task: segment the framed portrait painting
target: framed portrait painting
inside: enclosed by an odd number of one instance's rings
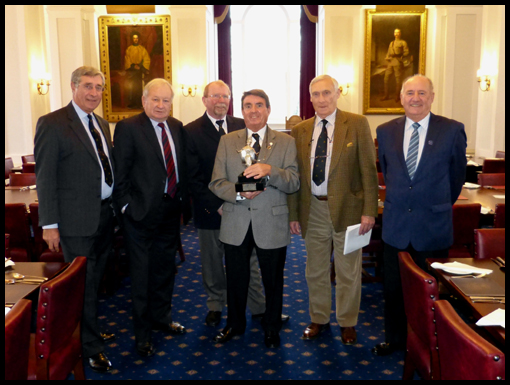
[[[110,122],[116,122],[131,116],[136,115],[143,111],[142,102],[142,94],[144,86],[151,80],[155,78],[164,78],[171,82],[172,76],[170,26],[170,15],[156,15],[146,16],[132,15],[130,16],[103,16],[99,18],[99,37],[101,69],[105,76],[106,83],[103,99],[104,118]]]
[[[402,81],[408,77],[418,73],[425,74],[427,10],[419,11],[378,12],[374,10],[366,10],[366,31],[365,64],[363,100],[365,114],[403,114],[404,110],[400,102],[400,93]]]

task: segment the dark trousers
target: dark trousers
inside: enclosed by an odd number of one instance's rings
[[[61,236],[60,242],[64,255],[65,262],[71,262],[78,256],[83,256],[87,257],[87,263],[83,312],[81,326],[81,336],[83,353],[84,357],[88,357],[104,351],[104,343],[100,335],[100,331],[97,322],[97,315],[98,291],[112,247],[113,237],[113,208],[107,203],[102,203],[101,208],[100,222],[96,232],[90,236],[84,237],[77,237]]]
[[[286,247],[274,249],[261,249],[255,244],[251,224],[243,242],[240,246],[225,244],[225,257],[227,281],[227,296],[228,312],[227,327],[231,327],[239,334],[244,333],[246,326],[246,308],[250,275],[250,258],[255,247],[258,259],[265,291],[266,303],[266,310],[262,322],[262,326],[265,331],[272,331],[279,332],[282,324],[281,319],[283,296],[284,267],[286,258]]]
[[[151,342],[152,324],[172,322],[171,305],[176,271],[175,260],[179,238],[181,210],[179,199],[162,200],[159,206],[141,221],[134,221],[129,215],[129,205],[123,217],[123,222],[125,233],[126,250],[129,257],[133,308],[133,319],[136,343]]]
[[[398,258],[399,251],[408,251],[417,265],[426,272],[428,270],[426,262],[426,258],[448,258],[448,249],[432,251],[417,251],[410,245],[404,250],[399,249],[385,243],[383,257],[383,276],[385,307],[384,311],[385,321],[385,341],[399,348],[404,349],[406,345],[407,329],[407,322],[405,312],[401,279]]]

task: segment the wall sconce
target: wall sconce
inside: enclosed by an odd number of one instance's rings
[[[345,94],[344,92],[344,88],[343,86],[339,86],[339,88],[341,95],[345,96],[347,95],[349,91],[350,85],[348,82],[345,87],[346,89]]]
[[[485,92],[490,90],[490,86],[491,82],[489,76],[487,75],[482,75],[481,70],[478,70],[477,73],[477,80],[479,83],[479,87],[481,90],[481,91]]]
[[[41,79],[41,81],[37,83],[37,90],[40,96],[41,95],[46,95],[49,91],[50,81],[48,80]]]
[[[196,95],[197,87],[195,84],[194,88],[194,93],[191,86],[187,88],[187,93],[185,93],[185,87],[186,86],[182,85],[181,90],[184,97],[188,97],[189,96],[194,97]]]

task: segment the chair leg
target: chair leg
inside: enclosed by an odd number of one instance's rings
[[[86,380],[84,368],[83,364],[83,360],[84,359],[80,358],[77,363],[73,370],[74,378],[76,380]]]
[[[402,380],[412,380],[414,376],[414,373],[416,369],[414,365],[408,356],[408,353],[406,352],[403,374]]]

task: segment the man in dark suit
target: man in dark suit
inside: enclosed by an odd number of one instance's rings
[[[113,210],[111,206],[111,196],[114,185],[111,154],[112,146],[108,122],[93,113],[101,101],[104,84],[104,75],[98,70],[91,67],[80,67],[73,72],[71,80],[73,99],[67,106],[42,117],[37,122],[34,153],[35,153],[40,225],[43,229],[43,238],[48,244],[51,251],[58,251],[60,242],[66,262],[71,262],[77,256],[87,256],[87,267],[84,304],[81,331],[83,353],[92,369],[99,372],[111,371],[112,365],[104,353],[104,342],[114,338],[113,334],[100,333],[97,323],[97,296],[99,287],[112,246],[113,230]]]
[[[463,123],[430,113],[431,105],[434,99],[433,83],[423,75],[416,75],[404,81],[401,93],[401,100],[406,116],[393,120],[378,127],[377,134],[379,149],[379,159],[386,186],[386,195],[383,219],[384,265],[385,323],[386,342],[376,346],[372,351],[377,355],[387,355],[397,349],[404,349],[406,340],[406,322],[398,261],[398,251],[408,251],[419,266],[426,271],[426,258],[447,257],[449,248],[453,242],[452,206],[458,198],[465,180],[466,160],[466,136]]]
[[[154,79],[145,86],[142,101],[145,112],[117,123],[114,135],[114,157],[116,164],[116,188],[114,192],[115,203],[120,212],[130,264],[133,302],[133,318],[137,352],[143,356],[152,356],[155,352],[151,336],[153,330],[162,330],[174,335],[185,334],[185,327],[172,320],[171,305],[176,270],[175,257],[179,242],[181,213],[187,214],[187,174],[185,162],[183,127],[181,122],[169,116],[174,95],[171,84],[164,79]]]
[[[205,88],[202,100],[206,108],[204,115],[184,127],[186,132],[187,162],[190,177],[189,184],[189,189],[192,199],[194,224],[198,230],[202,268],[202,276],[204,287],[208,297],[207,302],[208,312],[206,318],[206,324],[213,327],[217,326],[221,320],[221,313],[227,302],[227,286],[223,260],[224,252],[224,245],[219,240],[219,233],[223,201],[209,190],[208,185],[211,180],[217,148],[222,135],[245,128],[244,120],[227,115],[228,108],[230,103],[231,93],[227,84],[220,80],[208,84]],[[256,255],[252,255],[251,262],[250,288],[248,298],[248,306],[253,316],[262,315],[265,310],[265,301],[262,291],[260,276]]]

